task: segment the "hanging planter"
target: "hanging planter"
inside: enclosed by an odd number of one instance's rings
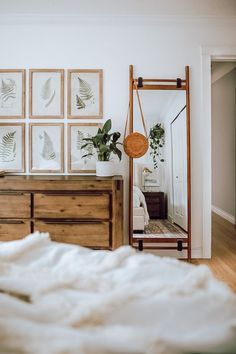
[[[161,123],[157,123],[157,124],[153,126],[150,130],[149,139],[149,145],[151,149],[150,155],[152,156],[153,161],[154,165],[154,169],[157,169],[158,167],[158,162],[164,162],[164,159],[160,157],[162,155],[161,151],[165,143],[165,131]]]

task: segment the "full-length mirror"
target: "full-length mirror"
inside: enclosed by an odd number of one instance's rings
[[[151,249],[172,250],[179,251],[179,258],[191,258],[191,252],[190,193],[190,162],[189,105],[186,79],[178,83],[174,82],[173,86],[164,84],[152,85],[150,91],[147,83],[143,80],[138,90],[147,132],[148,146],[147,152],[140,158],[131,159],[130,167],[131,171],[130,178],[131,198],[130,202],[131,232],[131,244],[141,250],[144,248]],[[133,79],[133,91],[131,115],[133,119],[131,126],[134,132],[144,133],[143,125],[141,120],[136,92],[136,84],[138,80]]]

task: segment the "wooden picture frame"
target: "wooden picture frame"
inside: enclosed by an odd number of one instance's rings
[[[98,123],[69,123],[67,126],[67,142],[68,146],[67,150],[68,158],[67,157],[68,165],[68,173],[82,173],[80,174],[88,173],[95,174],[96,172],[96,153],[94,149],[93,150],[94,154],[95,152],[95,157],[90,161],[81,160],[81,155],[86,154],[86,150],[80,153],[79,152],[78,144],[76,140],[76,136],[78,133],[78,128],[85,128],[80,131],[83,134],[86,129],[90,130],[91,135],[96,135],[98,128],[102,126]],[[80,165],[83,166],[82,161],[84,161],[84,166],[85,166],[87,162],[87,166],[95,166],[92,168],[83,168],[79,167]],[[84,137],[89,137],[86,133]],[[81,145],[83,144],[80,140],[79,144]],[[78,159],[74,158],[76,157],[78,153]],[[74,130],[72,129],[75,128]],[[77,127],[77,132],[76,130]],[[90,129],[93,128],[95,129]],[[74,154],[72,153],[75,152]],[[78,167],[76,168],[77,165]]]
[[[67,72],[67,110],[68,118],[77,119],[91,118],[95,119],[99,119],[103,117],[103,69],[69,69]]]
[[[25,173],[25,123],[0,123],[0,170],[3,170],[7,172],[18,173]],[[20,141],[20,147],[18,147],[19,144],[16,143]],[[16,166],[14,169],[14,161]],[[17,129],[16,127],[20,128],[22,129]],[[5,127],[5,132],[4,130]]]
[[[30,173],[64,173],[64,123],[29,123],[29,140],[30,144],[29,155],[29,165]],[[37,147],[34,151],[34,143],[35,143]],[[52,140],[56,138],[56,141]],[[35,129],[38,128],[38,131]]]
[[[60,119],[64,118],[64,69],[29,69],[29,118],[49,118]]]
[[[26,76],[26,69],[0,69],[0,119],[25,119],[25,98]]]

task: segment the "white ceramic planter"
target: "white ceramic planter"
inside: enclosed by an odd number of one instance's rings
[[[100,177],[107,177],[114,176],[114,169],[113,162],[111,161],[97,161],[96,164],[96,175]]]

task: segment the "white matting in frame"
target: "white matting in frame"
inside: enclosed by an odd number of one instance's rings
[[[79,123],[75,124],[71,123],[72,124],[68,124],[68,173],[96,173],[96,167],[97,153],[93,146],[90,144],[86,147],[82,149],[80,148],[87,142],[82,140],[85,138],[88,138],[97,134],[98,129],[100,125],[96,123]],[[82,156],[86,155],[91,153],[92,155],[82,158]]]
[[[7,172],[25,172],[25,157],[24,153],[25,141],[25,124],[17,123],[0,123],[0,170],[3,170]]]
[[[0,71],[0,118],[25,118],[25,69],[5,69]]]
[[[64,125],[61,123],[30,123],[30,172],[35,173],[39,172],[40,173],[46,172],[47,173],[62,173],[64,170]]]
[[[99,69],[93,69],[89,70],[83,69],[75,69],[71,70],[68,70],[68,118],[102,118],[103,114],[103,70]]]
[[[64,114],[64,69],[31,69],[30,72],[30,108],[29,106],[30,115],[29,113],[30,118],[63,118]]]

